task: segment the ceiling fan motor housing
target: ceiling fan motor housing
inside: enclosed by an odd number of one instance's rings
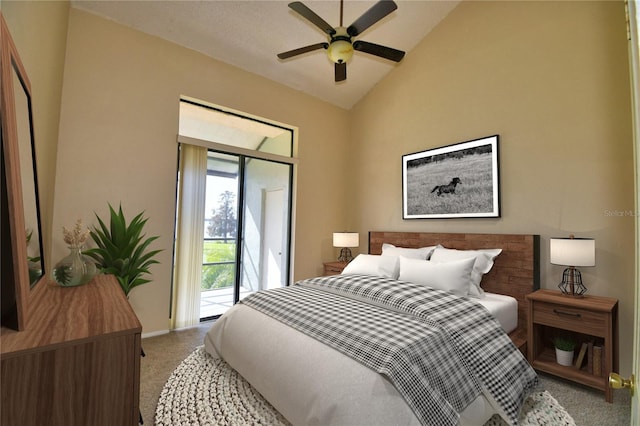
[[[353,55],[354,50],[352,45],[351,38],[344,27],[336,28],[336,33],[331,36],[329,46],[327,49],[327,54],[330,60],[339,64],[348,62]]]

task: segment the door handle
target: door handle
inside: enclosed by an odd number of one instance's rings
[[[635,387],[635,377],[633,373],[629,379],[623,379],[619,374],[611,372],[609,376],[609,386],[614,389],[619,389],[626,388],[630,390],[632,396],[634,395]]]

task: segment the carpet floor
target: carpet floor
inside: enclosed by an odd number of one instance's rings
[[[155,415],[156,426],[191,425],[195,426],[230,425],[259,425],[290,426],[289,422],[273,407],[245,380],[223,360],[211,357],[201,346],[185,359],[172,374],[164,387],[159,399]],[[536,390],[526,399],[518,423],[523,426],[539,426],[543,425],[566,426],[576,426],[573,419],[548,391]],[[483,426],[509,426],[497,413]]]
[[[163,387],[176,368],[188,357],[192,354],[197,347],[202,345],[204,336],[211,324],[204,323],[196,327],[175,331],[162,335],[143,339],[142,346],[146,354],[141,363],[141,374],[140,407],[145,425],[155,425],[154,419],[157,406]],[[548,391],[573,418],[577,426],[594,426],[598,425],[625,426],[630,425],[630,398],[627,391],[615,391],[613,404],[606,403],[601,392],[553,377],[541,374],[540,379],[543,388]]]

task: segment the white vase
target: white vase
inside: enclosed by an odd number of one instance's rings
[[[556,359],[558,364],[565,366],[572,366],[573,364],[573,359],[574,351],[567,351],[556,348]]]

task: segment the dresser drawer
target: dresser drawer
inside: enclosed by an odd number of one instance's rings
[[[533,312],[533,322],[535,323],[592,335],[597,336],[604,337],[608,326],[607,322],[609,317],[608,313],[589,310],[557,304],[544,302],[534,302],[535,306]]]

